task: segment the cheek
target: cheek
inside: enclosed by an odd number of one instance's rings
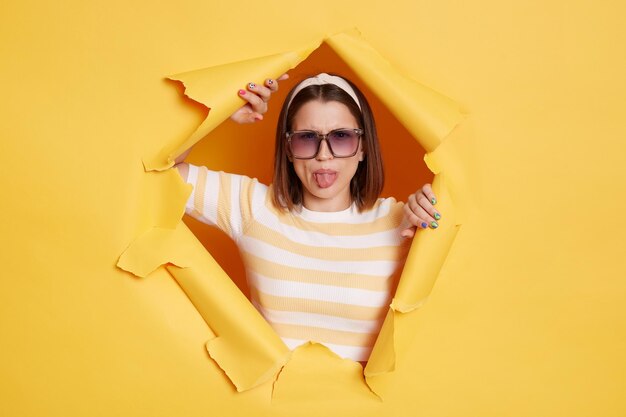
[[[302,181],[306,171],[306,167],[305,163],[301,160],[298,160],[294,159],[293,164],[294,170],[296,174],[302,183]]]
[[[351,178],[355,175],[360,163],[361,159],[361,155],[357,154],[346,164],[345,170],[347,173],[348,171]]]

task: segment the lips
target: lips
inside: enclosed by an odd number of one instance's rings
[[[325,169],[320,169],[313,172],[313,176],[316,183],[318,187],[323,188],[327,188],[333,185],[337,178],[337,172],[333,170]]]

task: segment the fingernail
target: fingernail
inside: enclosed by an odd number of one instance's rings
[[[256,84],[254,83],[249,83],[248,86],[250,89],[254,89],[256,86]]]
[[[441,215],[437,212],[434,214],[434,218],[437,220],[440,220],[441,219]]]
[[[436,221],[432,221],[430,224],[430,227],[434,229],[436,229],[438,227],[438,223]]]
[[[242,89],[241,89],[238,91],[239,95],[245,95],[246,93],[246,91]]]
[[[255,119],[260,121],[263,120],[263,116],[259,114],[257,114],[256,116],[255,114]]]
[[[434,198],[431,198],[431,204],[434,205],[438,202],[437,201],[436,198],[432,197]]]
[[[271,79],[268,79],[267,82],[270,86],[271,85],[275,82]]]
[[[428,227],[428,223],[424,222],[422,224],[421,222],[421,226],[424,230],[425,229]]]

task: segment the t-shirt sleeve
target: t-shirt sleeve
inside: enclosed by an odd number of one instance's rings
[[[188,174],[187,182],[193,186],[193,190],[186,204],[185,212],[198,220],[207,224],[217,226],[235,240],[241,236],[253,218],[253,201],[260,201],[259,195],[255,199],[255,193],[263,192],[267,188],[256,180],[245,176],[213,171],[201,166],[195,166],[190,164]]]
[[[394,215],[398,222],[398,226],[397,229],[401,232],[406,229],[412,227],[412,225],[405,215],[404,211],[404,207],[405,203],[400,201],[394,201],[392,207],[392,211]]]

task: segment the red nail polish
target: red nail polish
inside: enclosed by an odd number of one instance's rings
[[[242,89],[241,89],[237,92],[241,95],[245,95],[246,93],[246,91]]]

